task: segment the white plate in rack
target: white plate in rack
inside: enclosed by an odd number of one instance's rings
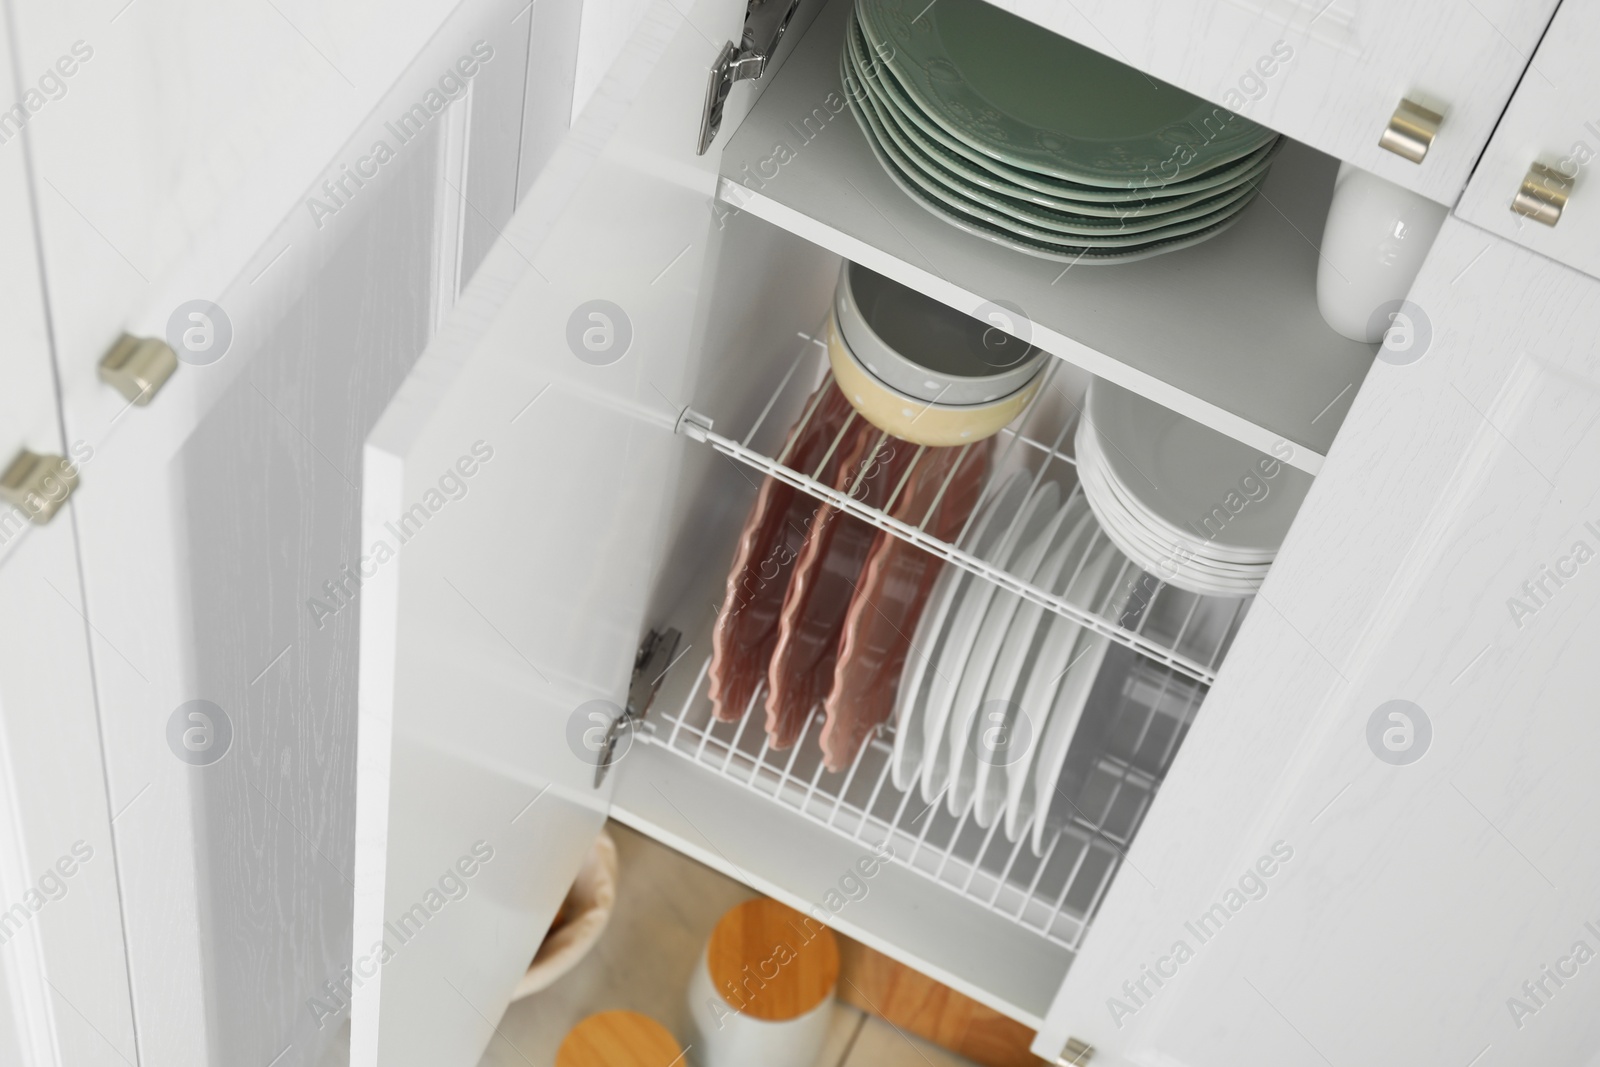
[[[998,587],[987,580],[972,578],[960,593],[949,635],[937,661],[930,666],[933,676],[928,683],[928,696],[923,719],[925,730],[921,791],[925,802],[932,804],[946,787],[951,760],[945,736],[963,679],[963,673]],[[1037,488],[1008,529],[992,562],[1001,569],[1012,570],[1013,559],[1032,546],[1060,510],[1060,488],[1052,481],[1045,481]]]
[[[961,782],[951,790],[953,796],[965,793],[967,774],[971,773],[975,820],[985,829],[992,825],[1005,797],[1006,764],[1001,760],[1022,758],[1026,751],[1011,751],[1011,745],[1031,747],[1033,735],[1031,724],[1018,733],[1017,703],[1036,664],[1053,612],[1032,601],[1021,604],[1005,637],[1001,652],[991,673],[969,741],[968,758],[961,764]],[[1094,538],[1096,525],[1082,494],[1073,494],[1066,507],[1062,533],[1034,578],[1034,585],[1059,596],[1067,583],[1077,574]],[[1009,742],[1006,751],[990,759],[980,758],[987,747],[981,740],[986,731],[996,731]]]
[[[949,732],[960,719],[960,694],[966,685],[966,666],[971,659],[999,587],[976,576],[963,591],[938,662],[930,667],[933,677],[928,683],[928,711],[922,721],[929,732],[923,740],[922,798],[932,804],[949,786],[950,762]],[[1012,524],[994,559],[995,566],[1012,572],[1061,511],[1061,487],[1052,481],[1039,484]]]
[[[922,768],[925,735],[924,717],[928,695],[929,666],[936,663],[948,637],[953,608],[961,602],[964,588],[977,579],[963,568],[945,563],[912,640],[898,691],[894,720],[896,726],[891,761],[892,784],[904,792],[917,782]],[[993,555],[1027,497],[1029,477],[1027,472],[1014,472],[998,486],[960,547],[983,560]]]
[[[1029,718],[1033,741],[1022,759],[1008,766],[1003,804],[1006,838],[1016,842],[1027,829],[1035,803],[1031,785],[1032,772],[1046,739],[1056,696],[1063,684],[1075,650],[1082,644],[1083,627],[1069,618],[1052,612],[1045,622],[1040,651],[1017,704]],[[1122,570],[1119,554],[1091,516],[1080,564],[1062,576],[1062,598],[1091,611],[1102,586],[1109,579],[1116,579]]]
[[[1071,664],[1052,704],[1041,744],[1037,746],[1037,761],[1032,770],[1034,806],[1031,845],[1035,855],[1043,856],[1046,815],[1064,765],[1067,752],[1110,644],[1109,638],[1088,630],[1081,630],[1081,638],[1073,650]],[[1096,567],[1104,567],[1097,576],[1098,586],[1093,602],[1095,613],[1104,619],[1116,619],[1132,590],[1127,584],[1114,580],[1121,572],[1121,554],[1108,545]]]
[[[945,781],[946,809],[953,815],[961,817],[972,804],[976,781],[973,766],[977,761],[972,751],[973,733],[997,663],[1005,650],[1012,623],[1026,602],[1019,596],[1001,589],[992,597],[964,667],[960,668],[960,678],[943,745],[949,762]],[[1012,575],[1028,583],[1035,583],[1065,524],[1072,507],[1055,508],[1048,521],[1011,558],[1005,569]]]

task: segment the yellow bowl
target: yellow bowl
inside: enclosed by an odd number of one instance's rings
[[[847,399],[863,417],[879,429],[918,445],[942,447],[972,443],[995,435],[1018,416],[1037,392],[1042,379],[1042,373],[1015,392],[986,403],[974,405],[948,405],[923,401],[895,390],[870,373],[844,342],[832,313],[828,323],[828,353],[835,380]]]

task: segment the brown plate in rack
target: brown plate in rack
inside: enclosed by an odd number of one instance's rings
[[[820,741],[828,771],[842,771],[852,763],[871,730],[891,717],[912,637],[944,561],[887,531],[879,531],[876,536],[844,624]],[[925,450],[890,514],[913,527],[923,524],[931,536],[950,543],[958,535],[976,505],[989,464],[988,442],[976,445]]]
[[[792,570],[820,501],[786,483],[768,476],[763,483],[743,528],[726,584],[724,600],[713,633],[708,689],[717,720],[735,721],[747,712],[767,672],[768,663],[778,640],[778,621]],[[790,467],[831,485],[843,460],[843,444],[829,456],[827,452],[855,412],[830,377],[808,400],[779,457]]]
[[[817,510],[791,576],[779,619],[777,644],[769,661],[766,729],[772,748],[782,750],[792,745],[803,733],[812,712],[828,695],[845,618],[877,531],[864,521],[825,503]],[[832,486],[871,507],[886,507],[919,448],[884,433],[862,419],[851,425],[839,451],[846,453]]]

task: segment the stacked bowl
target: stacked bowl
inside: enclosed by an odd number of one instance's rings
[[[1112,383],[1097,379],[1091,384],[1075,440],[1078,473],[1084,494],[1106,533],[1123,553],[1151,575],[1198,594],[1232,597],[1253,595],[1259,588],[1312,482],[1311,476]]]
[[[869,422],[896,437],[921,445],[941,447],[975,443],[995,434],[1020,414],[1036,393],[1049,355],[1003,330],[1004,320],[1022,318],[996,305],[990,321],[967,315],[848,260],[842,267],[828,333],[829,358],[834,377],[847,399]]]
[[[1255,196],[1279,144],[1272,131],[978,0],[857,0],[841,57],[841,76],[854,114],[880,164],[901,189],[932,213],[967,232],[1027,254],[1065,262],[1114,262],[1135,260],[1197,244],[1228,228]]]

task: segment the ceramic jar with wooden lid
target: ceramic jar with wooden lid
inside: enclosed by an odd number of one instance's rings
[[[719,921],[689,987],[689,1010],[698,1034],[690,1057],[701,1067],[814,1067],[826,1041],[840,968],[839,949],[831,931],[817,921],[771,899],[757,898],[730,909]]]
[[[650,1017],[632,1011],[610,1011],[589,1016],[571,1030],[557,1051],[554,1067],[671,1067],[682,1062],[684,1054],[677,1041],[665,1027]]]

